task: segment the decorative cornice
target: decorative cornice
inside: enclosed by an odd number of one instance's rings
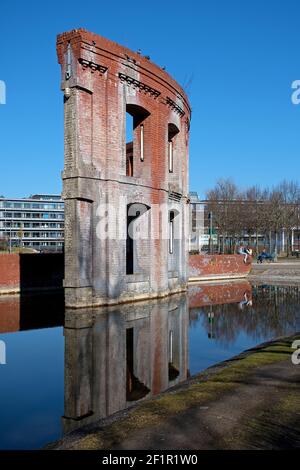
[[[78,60],[84,70],[85,69],[89,68],[91,69],[91,73],[98,71],[102,74],[106,72],[108,69],[109,68],[99,64],[97,64],[91,61],[81,58],[78,59]]]
[[[175,102],[169,97],[167,95],[166,100],[166,104],[171,107],[174,111],[182,117],[186,114],[185,113],[183,109]]]
[[[137,80],[129,76],[122,73],[119,73],[119,77],[122,82],[126,82],[127,84],[132,86],[146,93],[148,93],[155,98],[157,98],[161,93],[157,90],[144,83]]]

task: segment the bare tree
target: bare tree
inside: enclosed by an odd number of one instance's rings
[[[292,249],[292,232],[294,229],[299,227],[299,215],[300,193],[300,188],[298,182],[292,181],[284,181],[278,185],[277,190],[281,196],[283,208],[281,218],[282,216],[282,229],[286,236],[287,242],[286,246],[287,250],[287,256],[291,255]]]
[[[234,253],[236,243],[247,234],[249,245],[254,245],[257,254],[259,250],[259,238],[269,239],[269,250],[277,255],[279,234],[286,239],[287,255],[292,252],[292,231],[300,227],[300,187],[298,182],[290,181],[284,181],[272,188],[261,188],[257,186],[249,187],[241,191],[231,179],[219,179],[214,187],[207,192],[208,210],[212,211],[218,236],[223,241],[219,251],[224,253],[226,241],[229,241],[229,251]]]
[[[208,210],[213,213],[214,218],[218,231],[218,245],[220,245],[220,237],[222,237],[222,246],[220,252],[225,253],[225,243],[228,238],[232,239],[232,235],[237,233],[239,230],[236,224],[237,218],[233,216],[232,203],[239,200],[240,194],[236,184],[230,179],[219,179],[213,189],[207,192]],[[230,251],[233,249],[230,246]]]

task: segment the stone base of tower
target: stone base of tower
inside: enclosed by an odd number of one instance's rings
[[[93,307],[114,305],[131,302],[162,298],[186,291],[188,285],[172,282],[172,288],[164,291],[154,292],[146,291],[142,292],[130,290],[117,298],[111,298],[94,295],[92,288],[65,287],[65,306],[68,308],[77,309],[89,307]]]

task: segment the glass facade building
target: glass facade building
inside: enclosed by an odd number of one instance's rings
[[[5,242],[6,241],[7,246],[29,248],[35,249],[38,251],[62,251],[64,243],[64,203],[60,195],[42,195],[38,194],[22,199],[12,199],[0,198],[0,239]]]

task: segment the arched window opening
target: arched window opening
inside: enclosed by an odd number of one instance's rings
[[[174,149],[176,136],[179,132],[179,130],[176,125],[170,123],[169,125],[168,123],[168,162],[169,172],[173,174],[174,168]]]
[[[135,274],[136,270],[138,253],[137,252],[135,236],[136,223],[138,218],[150,209],[150,207],[140,203],[132,203],[127,206],[127,228],[126,251],[126,274],[128,275]]]
[[[172,254],[173,254],[174,250],[174,221],[175,215],[174,211],[170,211],[169,216],[169,253]]]
[[[129,176],[133,176],[133,118],[127,111],[126,113],[126,175]]]
[[[134,176],[134,163],[137,157],[142,163],[144,160],[144,134],[145,120],[150,114],[147,110],[137,105],[132,105],[128,104],[126,107],[126,176]]]

